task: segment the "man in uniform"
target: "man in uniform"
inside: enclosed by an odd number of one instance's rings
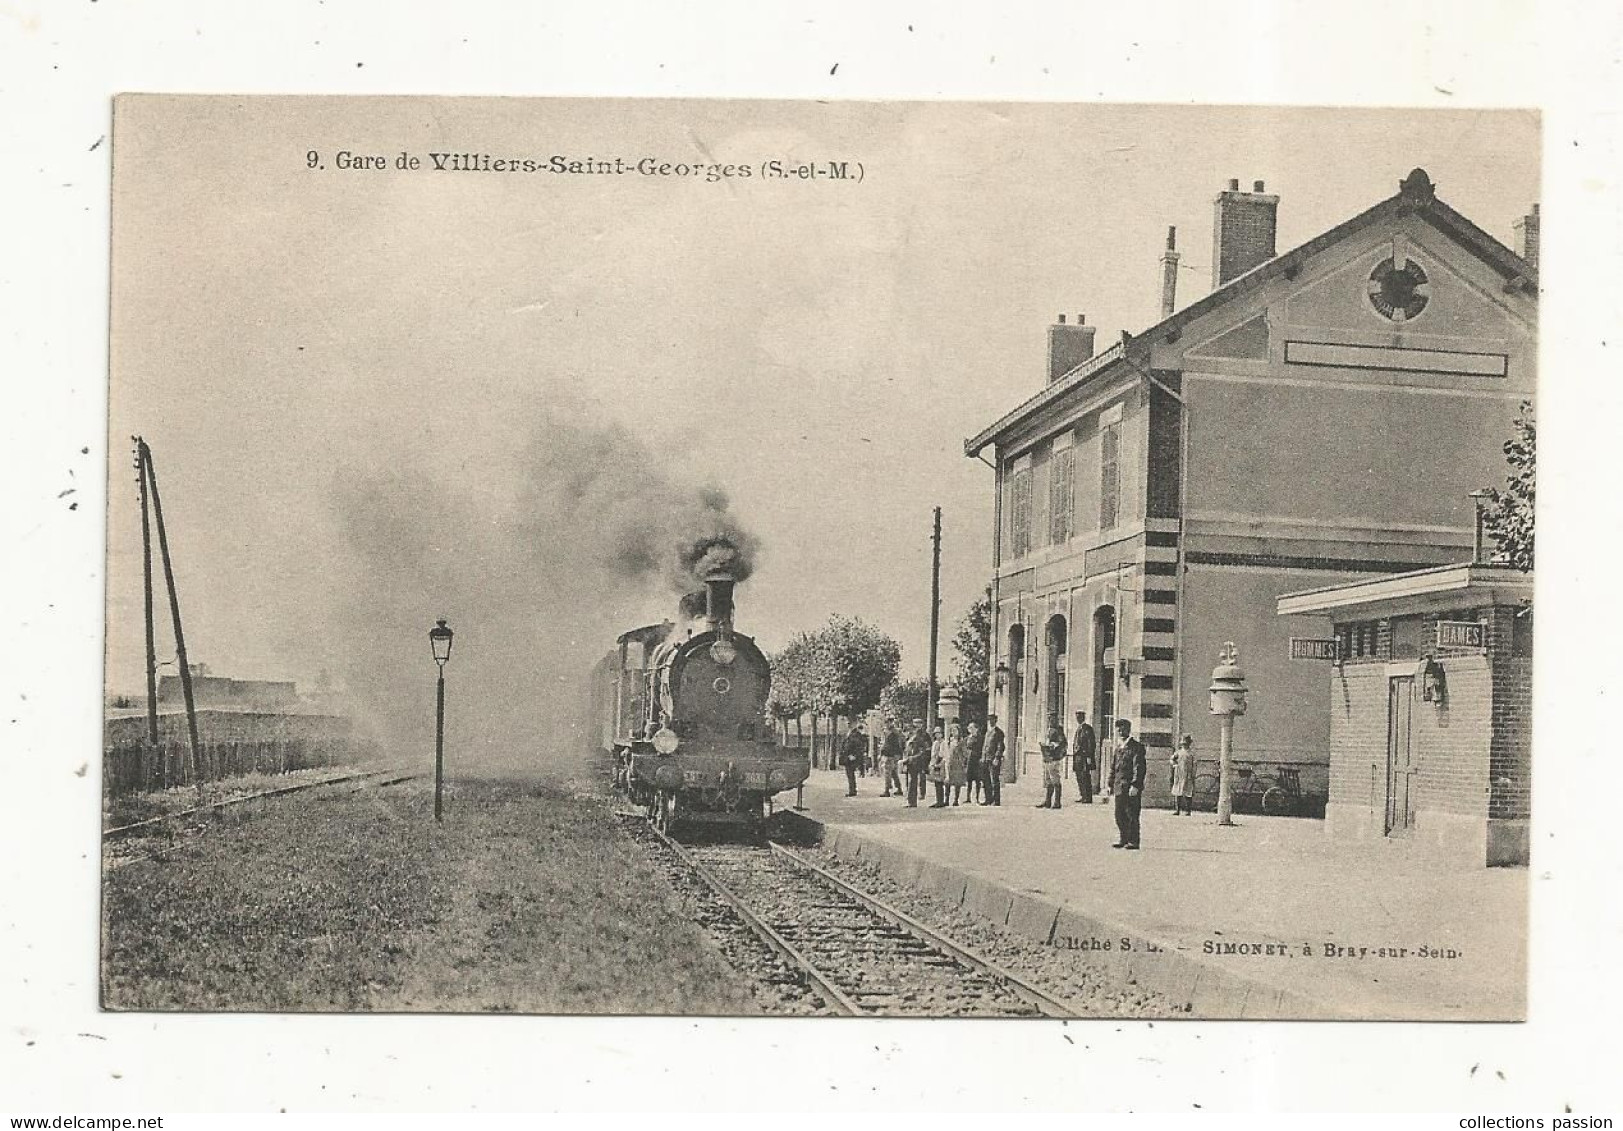
[[[1136,739],[1131,737],[1132,725],[1127,719],[1117,719],[1115,724],[1118,738],[1113,759],[1111,778],[1115,817],[1119,836],[1113,847],[1135,850],[1139,849],[1142,794],[1147,772],[1147,759],[1145,747]]]
[[[1034,807],[1049,809],[1058,809],[1062,807],[1063,777],[1067,743],[1059,717],[1056,715],[1050,718],[1047,735],[1040,744],[1043,768],[1045,792],[1043,802]]]
[[[1072,743],[1073,772],[1079,787],[1079,803],[1092,805],[1094,797],[1094,774],[1097,767],[1097,742],[1094,730],[1086,721],[1086,712],[1079,709],[1076,713],[1076,728]]]
[[[881,747],[881,755],[884,778],[884,791],[882,796],[889,797],[895,794],[899,796],[902,792],[901,782],[898,775],[899,765],[903,755],[903,744],[899,728],[893,718],[886,718],[886,730]]]
[[[924,792],[924,777],[931,757],[932,737],[925,727],[923,718],[913,720],[910,734],[907,740],[905,768],[907,788],[906,797],[908,807],[916,807]]]
[[[998,725],[998,716],[990,713],[987,720],[988,729],[982,759],[982,769],[984,784],[984,797],[982,804],[1001,806],[1001,772],[1005,756],[1006,738],[1004,732]]]
[[[840,761],[845,770],[848,784],[848,797],[853,797],[857,795],[856,779],[858,770],[865,757],[868,743],[861,721],[853,722],[852,729],[841,746]]]
[[[985,737],[978,722],[970,722],[965,740],[968,752],[967,765],[966,800],[970,803],[985,803],[983,758],[985,743]]]

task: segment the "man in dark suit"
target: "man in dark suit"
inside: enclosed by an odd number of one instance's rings
[[[1111,779],[1115,818],[1120,838],[1112,847],[1136,850],[1140,847],[1140,822],[1142,795],[1147,772],[1147,757],[1145,747],[1136,739],[1131,737],[1132,725],[1127,719],[1117,719],[1115,724],[1118,738],[1112,764]]]
[[[1092,804],[1094,797],[1095,772],[1097,767],[1097,743],[1094,729],[1086,721],[1086,712],[1079,710],[1076,714],[1076,729],[1073,737],[1072,748],[1073,772],[1079,787],[1079,804]]]
[[[906,755],[904,763],[906,778],[906,804],[910,807],[917,807],[919,799],[925,794],[924,778],[931,756],[932,737],[925,727],[923,719],[914,719],[906,745]]]
[[[887,717],[886,730],[881,747],[881,755],[884,778],[884,791],[882,796],[902,795],[903,789],[898,771],[904,755],[904,743],[900,729],[895,720]]]
[[[1006,739],[1004,732],[998,725],[997,715],[988,715],[988,727],[982,759],[982,771],[984,783],[984,794],[982,804],[1001,806],[1001,773],[1005,757]]]
[[[848,797],[857,796],[857,772],[866,755],[868,743],[861,722],[856,722],[842,745],[840,761],[845,770],[848,786]]]

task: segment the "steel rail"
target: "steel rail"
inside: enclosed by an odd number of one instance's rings
[[[849,1016],[863,1016],[868,1012],[827,979],[804,954],[778,932],[752,912],[740,897],[735,893],[706,865],[695,858],[667,834],[649,822],[647,828],[680,860],[690,868],[737,913],[742,920],[776,952],[804,975],[832,1007]]]
[[[1020,997],[1050,1017],[1077,1018],[1083,1016],[1064,1002],[989,959],[967,948],[875,896],[865,892],[778,842],[769,842],[770,849],[779,856],[814,874],[839,893],[857,901],[870,910],[926,942],[965,966],[987,975],[1008,986]]]
[[[401,772],[400,766],[382,769],[354,772],[313,781],[305,781],[177,811],[102,831],[102,839],[107,840],[160,825],[165,822],[215,811],[257,800],[281,796],[321,787]],[[410,772],[377,785],[392,785],[420,776],[422,772]]]

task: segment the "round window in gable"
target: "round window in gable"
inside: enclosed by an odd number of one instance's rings
[[[719,677],[713,681],[713,688],[718,695],[725,695],[731,690],[731,682],[725,677]]]
[[[1370,303],[1381,315],[1395,322],[1403,322],[1417,317],[1428,306],[1430,295],[1429,279],[1423,268],[1412,259],[1406,259],[1401,269],[1395,265],[1394,259],[1388,258],[1376,266],[1370,276],[1367,288]]]

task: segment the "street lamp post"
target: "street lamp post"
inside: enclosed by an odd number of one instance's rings
[[[1485,538],[1484,506],[1491,494],[1485,488],[1467,494],[1474,504],[1474,532],[1472,565],[1484,564]]]
[[[445,618],[439,618],[434,628],[428,632],[433,656],[438,668],[437,693],[434,815],[436,822],[442,821],[443,754],[445,687],[444,668],[450,657],[454,633],[448,626]]]
[[[1220,760],[1217,823],[1221,826],[1232,826],[1232,765],[1234,718],[1245,712],[1247,689],[1244,672],[1240,667],[1238,649],[1234,643],[1226,642],[1220,652],[1219,663],[1214,669],[1210,691],[1210,712],[1220,717]]]

